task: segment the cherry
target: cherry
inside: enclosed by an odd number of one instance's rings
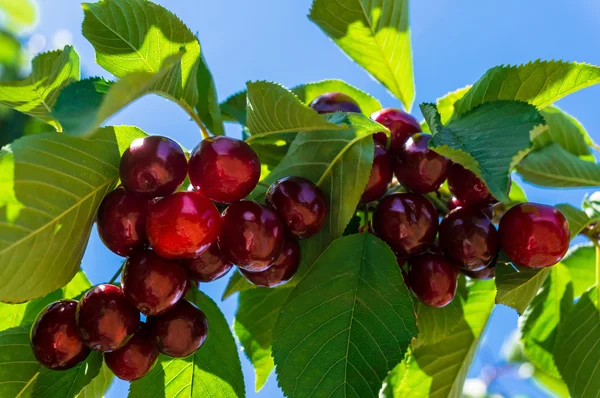
[[[371,117],[373,120],[381,124],[390,130],[391,138],[390,152],[397,153],[401,150],[405,142],[413,135],[421,132],[421,127],[418,121],[411,115],[399,109],[390,108],[386,108],[374,113]],[[381,135],[379,139],[382,139]]]
[[[286,238],[284,244],[283,249],[277,260],[266,270],[259,272],[251,272],[241,269],[240,271],[249,282],[259,287],[274,287],[279,286],[289,281],[297,272],[300,262],[300,247],[297,241],[293,238]]]
[[[164,312],[171,308],[183,297],[187,282],[187,274],[184,268],[176,262],[162,258],[152,251],[146,250],[132,254],[125,264],[121,278],[121,284],[124,295],[139,311],[148,316],[156,315]]]
[[[439,231],[439,240],[445,254],[451,262],[460,268],[471,271],[477,271],[481,270],[490,264],[495,257],[498,251],[498,234],[495,227],[489,217],[483,213],[480,209],[476,208],[463,207],[452,211],[446,215],[440,224]]]
[[[78,305],[76,317],[80,335],[84,343],[93,350],[104,351],[112,351],[124,345],[136,330],[139,324],[139,313],[128,301],[120,288],[109,284],[103,284],[90,289],[81,299]]]
[[[422,252],[434,241],[438,227],[438,214],[433,204],[425,197],[417,194],[405,193],[398,193],[383,198],[377,206],[373,216],[373,227],[376,235],[386,242],[400,257],[408,257],[416,255]]]
[[[181,147],[174,141],[168,138],[160,136],[150,136],[134,140],[122,156],[119,167],[121,182],[127,191],[149,198],[166,196],[176,191],[186,178],[187,172],[187,162],[185,154]]]
[[[345,112],[361,113],[361,109],[354,99],[345,94],[337,92],[333,92],[329,93],[326,93],[319,96],[312,101],[309,106],[320,114],[334,113],[338,111]]]
[[[409,269],[407,277],[409,287],[413,293],[420,301],[429,306],[437,308],[444,307],[452,301],[455,295],[457,286],[458,269],[445,259],[443,256],[434,254],[426,254],[409,259]]]
[[[198,350],[207,338],[208,330],[208,323],[206,317],[203,312],[187,300],[181,300],[175,307],[166,313],[155,317],[148,318],[148,322],[160,352],[169,356],[179,358],[189,356]]]
[[[375,143],[373,164],[368,182],[361,198],[361,202],[366,203],[376,200],[385,194],[387,188],[393,177],[392,160],[385,148]]]
[[[222,257],[218,242],[213,242],[209,248],[197,257],[192,259],[182,260],[181,264],[186,267],[189,275],[195,280],[199,282],[210,282],[221,278],[226,275],[233,266],[230,262],[224,261]]]
[[[388,140],[388,136],[383,132],[378,132],[374,134],[373,135],[374,144],[378,144],[384,147],[384,148],[387,147]]]
[[[111,371],[119,378],[126,381],[131,381],[139,379],[145,376],[155,365],[158,359],[159,353],[154,338],[146,324],[142,323],[139,329],[127,343],[122,347],[114,351],[105,353],[104,358],[106,364]]]
[[[464,205],[487,204],[495,202],[495,200],[491,195],[485,183],[472,172],[459,164],[454,163],[448,170],[448,186],[450,191],[458,201]]]
[[[147,235],[151,246],[161,257],[172,259],[179,259],[196,257],[206,250],[217,238],[220,227],[220,215],[214,204],[201,193],[189,192],[177,192],[150,205],[146,226]]]
[[[401,150],[397,151],[397,159],[394,171],[398,180],[405,188],[416,193],[426,193],[434,191],[438,189],[446,179],[448,166],[449,163],[448,159],[436,153],[427,147],[432,136],[427,134],[416,134],[407,140]]]
[[[570,239],[569,226],[567,220],[561,211],[551,206],[533,203],[522,203],[508,210],[501,219],[499,226],[500,245],[502,249],[514,264],[530,268],[540,268],[554,265],[562,259],[568,250]]]
[[[219,239],[219,246],[224,260],[232,263],[243,269],[256,272],[265,270],[277,259],[281,252],[284,239],[284,227],[275,211],[254,201],[240,201],[231,205],[224,211],[221,232]]]
[[[459,200],[455,197],[453,195],[448,201],[447,206],[450,211],[461,207],[464,207],[464,204]]]
[[[78,302],[75,300],[62,300],[50,304],[39,314],[33,324],[30,335],[30,341],[33,352],[38,362],[49,369],[58,370],[65,370],[73,367],[87,358],[91,350],[84,345],[79,335],[76,323],[76,311]]]
[[[300,177],[286,177],[278,180],[271,185],[266,194],[266,203],[275,209],[281,218],[288,232],[300,239],[304,239],[314,235],[322,229],[327,219],[328,213],[328,205],[326,197],[319,187],[307,179]]]
[[[228,137],[221,136],[206,138],[192,151],[189,163],[189,173],[190,181],[196,190],[214,201],[222,203],[231,203],[241,200],[251,193],[258,183],[261,172],[261,163],[256,153],[246,142]]]
[[[496,263],[494,259],[491,264],[481,270],[477,271],[473,271],[461,270],[462,273],[469,277],[473,279],[481,280],[485,280],[494,279],[496,272]]]

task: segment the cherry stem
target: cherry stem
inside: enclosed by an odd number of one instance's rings
[[[108,283],[111,284],[112,284],[116,281],[118,277],[121,273],[124,267],[125,263],[125,261],[124,261],[113,276]]]

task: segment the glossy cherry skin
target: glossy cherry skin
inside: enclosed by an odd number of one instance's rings
[[[494,259],[491,264],[481,270],[477,271],[473,271],[461,270],[463,274],[473,279],[482,280],[486,280],[493,279],[496,274],[496,263]]]
[[[375,144],[374,149],[374,157],[369,180],[362,195],[361,200],[362,203],[367,203],[378,199],[385,194],[387,188],[393,177],[393,173],[392,160],[386,149],[378,144]]]
[[[148,323],[151,328],[156,343],[160,352],[166,355],[179,358],[189,356],[198,350],[207,338],[208,332],[208,325],[207,318],[201,310],[187,300],[181,300],[173,309],[162,315],[148,318]]]
[[[184,151],[176,142],[168,138],[160,136],[149,136],[134,140],[122,156],[119,169],[121,181],[126,190],[148,198],[163,197],[176,191],[186,178],[187,174],[187,161]]]
[[[375,234],[383,240],[401,257],[410,257],[422,253],[434,241],[438,227],[438,214],[433,204],[425,197],[417,194],[405,193],[398,193],[383,198],[379,203],[373,215],[373,227]]]
[[[196,257],[205,251],[217,238],[220,228],[220,215],[213,202],[200,193],[188,191],[175,193],[156,202],[151,204],[146,225],[147,235],[151,246],[159,256],[169,259],[180,259]]]
[[[78,332],[76,321],[76,311],[78,302],[75,300],[62,300],[50,304],[38,315],[32,327],[30,334],[30,341],[33,352],[36,358],[40,364],[50,369],[57,370],[65,370],[73,367],[87,358],[90,352],[89,348],[85,346]]]
[[[504,214],[499,225],[500,247],[514,264],[530,268],[540,268],[554,265],[562,259],[568,250],[570,239],[570,234],[568,222],[562,212],[554,207],[535,203],[524,203],[513,207]]]
[[[448,202],[447,206],[450,211],[461,207],[464,207],[464,204],[459,200],[455,197],[453,195]]]
[[[126,263],[121,276],[121,284],[124,295],[140,312],[147,316],[157,315],[170,309],[183,297],[187,282],[187,274],[184,268],[178,263],[172,260],[164,259],[151,250],[144,250],[131,255]]]
[[[446,179],[449,162],[448,159],[436,153],[428,148],[428,143],[432,136],[425,134],[417,134],[407,140],[403,147],[397,154],[395,163],[394,172],[400,184],[409,190],[416,193],[426,193],[434,191],[438,189]]]
[[[275,211],[254,201],[240,201],[229,206],[222,215],[222,227],[218,242],[224,260],[236,264],[239,268],[255,272],[264,271],[280,256],[284,240],[284,227]]]
[[[441,255],[431,254],[426,254],[409,259],[409,269],[407,277],[408,281],[408,286],[418,300],[431,307],[440,308],[449,304],[455,296],[457,285],[458,269]]]
[[[77,325],[84,344],[96,351],[113,351],[124,345],[138,328],[140,320],[139,312],[128,301],[120,288],[109,284],[103,284],[90,289],[81,299],[77,308]]]
[[[319,96],[312,101],[309,106],[320,114],[334,113],[338,111],[345,112],[361,113],[361,110],[358,104],[349,96],[345,94],[337,92],[332,92],[330,93],[326,93]]]
[[[191,278],[198,282],[211,282],[221,278],[227,274],[233,266],[233,264],[224,260],[219,247],[218,242],[213,242],[209,248],[197,257],[192,259],[182,260],[181,263],[186,269]]]
[[[415,117],[399,109],[390,108],[386,108],[372,114],[371,118],[389,129],[391,134],[390,152],[395,154],[401,150],[405,142],[413,135],[421,132],[421,126]]]
[[[439,227],[439,240],[444,253],[451,262],[460,268],[471,271],[478,271],[488,266],[497,255],[499,247],[499,239],[497,231],[489,217],[484,214],[481,210],[476,208],[463,207],[452,211],[444,217]]]
[[[276,210],[289,233],[300,239],[306,239],[318,233],[323,227],[327,219],[328,213],[328,204],[327,199],[321,189],[309,180],[301,177],[286,177],[278,180],[271,185],[266,195],[266,203]]]
[[[158,359],[159,351],[154,338],[149,328],[146,324],[142,324],[138,330],[128,342],[122,347],[114,351],[105,353],[104,358],[106,364],[111,371],[119,378],[126,381],[131,381],[139,379],[145,376],[155,365]]]
[[[220,136],[203,139],[192,152],[189,163],[189,173],[190,181],[196,190],[214,201],[221,203],[232,203],[243,199],[252,192],[259,180],[261,172],[261,163],[256,153],[246,142],[228,137]]]
[[[491,195],[485,183],[472,172],[459,164],[453,163],[448,170],[448,187],[450,191],[458,201],[465,205],[474,205],[487,204],[496,202],[494,198]]]
[[[276,261],[266,270],[259,272],[249,272],[242,269],[240,271],[249,282],[259,287],[275,287],[284,284],[293,278],[297,271],[300,263],[300,247],[296,239],[287,237],[280,255]]]

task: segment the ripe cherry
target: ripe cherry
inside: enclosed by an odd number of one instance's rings
[[[437,308],[444,307],[452,301],[455,295],[457,286],[458,269],[445,259],[443,256],[434,254],[426,254],[409,259],[408,285],[412,292],[420,301],[429,306]]]
[[[78,332],[75,316],[78,302],[75,300],[62,300],[50,304],[38,315],[32,327],[30,335],[30,341],[33,352],[38,362],[49,369],[58,370],[65,370],[73,367],[86,359],[90,353],[90,349],[84,345]]]
[[[184,268],[175,261],[164,259],[149,249],[132,254],[125,264],[121,278],[121,284],[123,292],[127,298],[139,311],[148,316],[157,315],[171,309],[183,296],[187,282],[187,274]]]
[[[226,275],[233,266],[230,262],[224,261],[218,244],[215,240],[208,249],[197,257],[192,259],[182,260],[181,262],[187,270],[189,275],[195,280],[199,282],[210,282],[221,278]]]
[[[533,203],[522,203],[508,210],[501,219],[499,226],[500,246],[514,264],[530,268],[540,268],[554,265],[562,259],[568,250],[570,239],[569,225],[561,211],[551,206]]]
[[[277,259],[281,252],[284,239],[284,227],[275,211],[254,201],[240,201],[231,205],[224,211],[221,232],[219,239],[219,244],[224,260],[232,263],[243,269],[256,272],[265,270]]]
[[[425,197],[417,194],[405,193],[398,193],[383,198],[379,203],[373,215],[373,227],[376,235],[386,242],[400,257],[412,257],[422,252],[434,241],[438,228],[438,214],[433,204]]]
[[[274,208],[281,218],[288,232],[300,239],[304,239],[314,235],[320,231],[326,222],[328,214],[328,205],[327,200],[320,188],[310,181],[301,177],[286,177],[278,180],[271,185],[266,195],[266,203]]]
[[[387,108],[374,113],[371,118],[389,129],[391,134],[391,139],[390,152],[395,154],[399,152],[407,140],[414,134],[421,132],[421,128],[419,122],[411,115],[399,109]],[[384,138],[380,136],[380,139]]]
[[[123,154],[120,163],[120,177],[123,185],[128,192],[135,193],[148,198],[163,197],[175,192],[185,179],[187,174],[187,162],[185,154],[181,147],[174,141],[168,138],[159,136],[149,136],[134,140],[130,146]]]
[[[387,188],[393,177],[392,160],[385,148],[375,143],[373,164],[368,182],[361,198],[361,202],[366,203],[376,200],[385,194]]]
[[[111,351],[123,346],[137,329],[140,321],[139,312],[128,302],[120,288],[109,284],[103,284],[90,289],[81,299],[78,305],[76,317],[80,334],[84,343],[93,350],[104,351]]]
[[[260,160],[255,152],[246,142],[228,137],[221,136],[207,138],[201,141],[199,145],[192,152],[189,163],[189,173],[190,181],[196,190],[214,201],[222,203],[231,203],[241,200],[251,193],[258,183],[261,172]]]
[[[220,215],[214,204],[206,197],[199,192],[177,192],[150,205],[146,228],[147,234],[150,244],[156,253],[162,257],[172,259],[194,258],[204,252],[217,237],[220,229]]]
[[[452,263],[462,269],[473,271],[479,271],[489,265],[496,256],[498,251],[498,234],[496,229],[489,217],[484,214],[480,209],[476,208],[463,207],[452,211],[446,215],[440,224],[439,231],[439,240],[445,254]]]
[[[493,279],[496,274],[496,259],[494,259],[491,264],[481,270],[477,271],[473,271],[461,270],[462,273],[469,277],[473,279],[482,280],[486,280]]]
[[[282,252],[276,261],[266,270],[259,272],[251,272],[241,269],[240,271],[249,282],[259,287],[274,287],[279,286],[289,281],[297,272],[300,262],[300,247],[296,239],[287,237],[285,240]]]
[[[398,151],[394,171],[398,180],[404,187],[413,192],[418,193],[426,193],[434,191],[438,189],[446,179],[449,162],[448,159],[436,153],[428,148],[428,143],[431,139],[431,135],[425,134],[416,134],[407,140],[401,150]]]
[[[461,207],[464,207],[464,204],[459,200],[455,197],[451,197],[447,204],[447,206],[450,211]]]
[[[181,300],[174,308],[164,314],[154,317],[148,318],[148,322],[157,345],[160,352],[166,355],[179,358],[189,356],[198,350],[207,338],[208,332],[208,323],[206,317],[203,312],[187,300]]]
[[[489,204],[497,201],[491,196],[491,195],[485,183],[472,172],[459,164],[455,163],[448,169],[448,187],[451,192],[458,201],[464,205],[472,205]]]
[[[330,93],[326,93],[319,96],[312,101],[309,106],[320,114],[333,113],[338,111],[345,112],[361,113],[361,110],[358,104],[349,96],[345,94],[337,92],[332,92]]]
[[[151,333],[149,328],[146,324],[142,324],[138,330],[128,342],[122,347],[114,351],[105,353],[104,358],[106,364],[111,371],[119,378],[126,381],[131,381],[139,379],[145,376],[155,365],[158,359],[159,353],[154,337]]]

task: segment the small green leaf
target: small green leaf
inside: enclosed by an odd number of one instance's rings
[[[591,219],[584,211],[580,210],[569,204],[558,204],[556,207],[564,214],[568,221],[570,231],[571,239],[573,239],[585,229],[589,225],[592,223],[600,220],[600,218]]]
[[[0,332],[0,397],[30,397],[34,382],[37,377],[42,366],[37,361],[31,349],[29,336],[31,324],[8,329]]]
[[[596,274],[595,265],[596,257],[595,248],[592,243],[586,243],[571,247],[569,251],[561,262],[569,271],[573,285],[573,294],[575,298],[579,297],[596,283]]]
[[[255,286],[249,283],[242,275],[238,270],[235,270],[230,279],[228,283],[222,296],[222,301],[230,297],[236,293],[255,288]]]
[[[511,186],[509,194],[509,199],[511,203],[521,203],[526,202],[528,201],[527,196],[523,188],[517,183],[513,179],[511,183]]]
[[[247,110],[247,90],[244,90],[229,97],[223,102],[220,105],[220,110],[224,121],[229,122],[235,122],[241,124],[242,126],[246,126]]]
[[[55,371],[42,367],[35,381],[32,397],[37,397],[42,398],[46,397],[61,398],[73,398],[79,395],[83,388],[91,383],[92,381],[99,373],[103,363],[103,358],[102,353],[96,351],[92,351],[85,361],[82,362],[67,371]]]
[[[589,135],[585,129],[577,119],[553,105],[543,109],[541,113],[547,125],[547,129],[541,134],[537,135],[533,141],[534,148],[538,149],[557,143],[566,150],[576,156],[585,158],[587,160],[594,160],[589,146],[593,143]]]
[[[498,264],[496,271],[496,278],[495,278],[497,289],[496,300],[496,304],[502,304],[514,308],[519,314],[523,314],[526,308],[530,305],[544,282],[550,273],[550,268],[534,269],[519,267],[517,272],[511,266]]]
[[[89,384],[85,386],[77,396],[77,398],[103,398],[113,382],[114,376],[111,370],[103,363],[99,373]]]

